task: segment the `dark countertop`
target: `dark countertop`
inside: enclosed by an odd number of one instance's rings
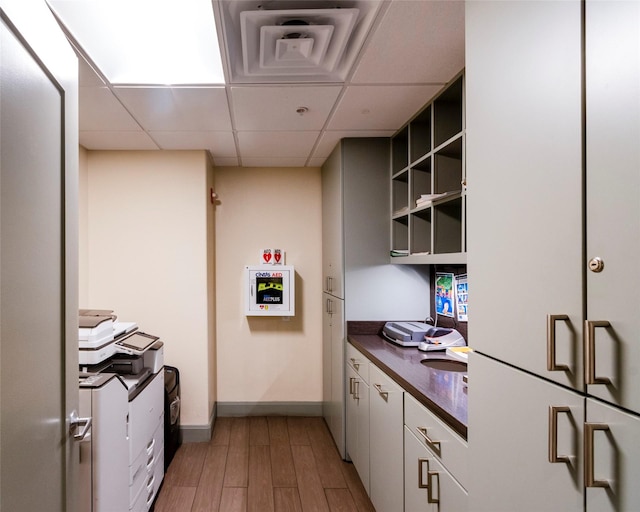
[[[423,352],[411,347],[402,347],[384,339],[380,334],[383,323],[377,322],[348,322],[348,341],[402,387],[412,396],[435,414],[466,440],[467,436],[467,388],[461,379],[465,372],[452,372],[437,370],[421,364],[422,359],[439,358],[446,358],[445,352]]]

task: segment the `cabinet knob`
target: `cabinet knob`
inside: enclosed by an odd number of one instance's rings
[[[599,257],[595,257],[590,260],[588,264],[589,270],[595,273],[601,273],[604,268],[604,261]]]

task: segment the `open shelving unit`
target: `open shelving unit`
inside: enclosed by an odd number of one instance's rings
[[[465,233],[466,199],[464,145],[465,130],[464,119],[464,77],[461,73],[440,93],[391,138],[391,263],[409,264],[424,263],[466,263],[466,238]]]

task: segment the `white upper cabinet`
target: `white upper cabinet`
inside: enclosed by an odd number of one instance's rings
[[[587,270],[587,320],[593,323],[592,337],[587,337],[593,348],[588,355],[593,364],[588,386],[589,393],[632,410],[640,411],[640,343],[640,304],[636,290],[640,284],[640,269],[635,258],[640,251],[640,3],[624,1],[611,2],[591,1],[586,3],[586,187],[586,261],[601,258],[603,266],[601,272]],[[607,322],[611,327],[604,327],[596,322]]]
[[[470,296],[473,309],[470,332],[473,348],[563,384],[580,388],[583,382],[582,329],[584,314],[582,115],[582,26],[581,5],[578,1],[526,2],[483,1],[466,3],[466,94],[467,250]],[[555,321],[555,363],[567,367],[558,371],[547,371],[547,325],[550,315],[564,315]]]

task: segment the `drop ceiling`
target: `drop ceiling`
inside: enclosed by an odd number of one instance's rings
[[[341,137],[389,137],[464,68],[464,2],[460,0],[212,0],[211,33],[219,38],[225,82],[171,85],[110,82],[82,40],[79,26],[58,14],[62,26],[80,56],[80,143],[89,150],[208,150],[216,166],[273,167],[321,166]],[[48,0],[55,13],[58,6],[71,9],[72,0]]]

